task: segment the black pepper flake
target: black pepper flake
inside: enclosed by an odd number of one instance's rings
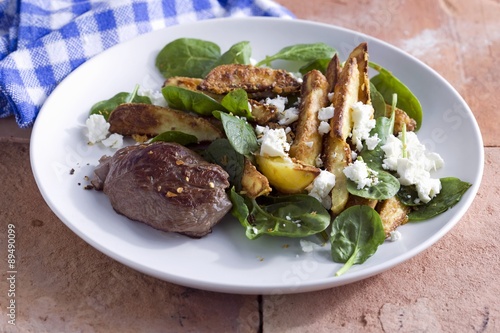
[[[90,190],[94,189],[94,186],[89,184],[90,185],[87,185],[83,188],[86,190]]]
[[[70,175],[73,175],[75,173],[75,169],[73,167],[69,172]]]

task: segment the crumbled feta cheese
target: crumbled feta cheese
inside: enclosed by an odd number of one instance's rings
[[[307,190],[309,195],[315,198],[322,203],[325,208],[330,209],[332,204],[330,195],[329,195],[331,191],[335,185],[335,175],[330,172],[325,170],[321,170],[320,174],[315,178],[310,186]]]
[[[365,139],[365,143],[368,150],[372,150],[376,148],[379,143],[380,143],[381,139],[379,138],[377,133],[373,134],[375,135],[369,137]]]
[[[276,107],[278,112],[280,113],[284,112],[286,105],[286,104],[288,101],[287,97],[279,96],[279,95],[274,98],[266,98],[265,103],[265,104],[272,105]]]
[[[331,129],[330,124],[326,121],[321,121],[319,126],[318,127],[318,133],[322,135],[327,134]]]
[[[323,167],[323,161],[321,157],[321,154],[319,154],[315,159],[315,163],[316,167],[320,168]]]
[[[103,140],[108,136],[110,124],[105,120],[104,116],[96,114],[92,114],[86,121],[87,132],[87,136],[89,140],[89,143],[94,144]]]
[[[347,178],[357,183],[357,188],[362,189],[365,187],[369,187],[378,183],[377,172],[369,168],[365,162],[361,160],[356,160],[355,162],[350,164],[344,168],[343,172]]]
[[[310,148],[312,148],[314,144],[314,141],[307,141],[309,142],[305,142],[305,145]]]
[[[406,132],[406,148],[407,156],[403,158],[403,149],[402,134],[400,133],[398,137],[391,135],[387,138],[386,144],[381,147],[385,154],[382,166],[386,169],[396,171],[399,182],[403,185],[415,185],[420,200],[425,203],[429,202],[432,198],[440,192],[441,188],[441,183],[439,179],[432,179],[430,172],[443,167],[444,163],[443,159],[437,153],[428,152],[423,144],[419,140],[417,136],[414,132]]]
[[[107,138],[101,141],[104,146],[117,149],[122,147],[123,145],[123,136],[119,134],[115,133],[113,133]]]
[[[389,238],[392,242],[400,240],[402,236],[400,232],[396,230],[392,231],[391,230]]]
[[[168,106],[167,102],[164,97],[162,93],[160,91],[151,89],[146,89],[140,88],[137,95],[149,97],[153,105],[163,106],[164,107]]]
[[[278,123],[281,125],[288,125],[296,121],[299,117],[299,109],[295,107],[291,107],[287,109],[286,109],[278,114]]]
[[[327,107],[321,108],[318,112],[318,119],[321,121],[326,121],[334,117],[334,108],[333,106],[329,106]]]
[[[266,127],[260,126],[256,126],[256,132],[258,136],[258,141],[260,145],[260,155],[265,156],[281,156],[286,157],[290,148],[290,145],[287,141],[286,134],[285,130],[281,128],[275,129],[270,129],[267,125]]]
[[[332,93],[328,93],[327,96],[329,101],[332,102],[333,102],[334,92],[330,92]]]
[[[376,120],[372,118],[374,111],[372,105],[368,104],[364,104],[361,102],[356,102],[352,107],[352,113],[351,113],[353,122],[352,137],[352,142],[356,145],[356,149],[359,151],[363,148],[362,141],[370,137],[370,131],[376,126]]]

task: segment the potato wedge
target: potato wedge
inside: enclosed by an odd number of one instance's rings
[[[303,192],[306,187],[319,175],[320,169],[317,168],[310,165],[304,164],[297,160],[281,157],[275,157],[256,155],[256,161],[258,166],[258,170],[268,179],[270,184],[276,188],[280,192],[288,194],[294,194]]]
[[[250,105],[251,111],[253,118],[253,122],[263,126],[267,125],[269,122],[276,121],[278,117],[278,111],[276,106],[262,103],[253,99],[249,99],[248,101]]]
[[[335,185],[331,192],[332,204],[331,210],[334,215],[337,215],[344,210],[345,207],[349,198],[349,193],[347,189],[347,178],[343,172],[344,168],[350,163],[352,162],[352,158],[350,146],[346,142],[339,138],[329,135],[325,141],[325,146],[323,159],[326,170],[334,174],[335,176]]]
[[[387,238],[390,234],[390,232],[395,230],[399,226],[406,223],[408,220],[408,215],[410,212],[410,208],[401,203],[400,200],[393,196],[392,198],[384,200],[379,203],[376,208],[381,218],[385,233],[386,233]]]
[[[328,88],[328,92],[330,93],[334,92],[334,90],[335,86],[339,79],[340,74],[341,72],[340,61],[337,54],[335,54],[332,58],[327,67],[326,73],[325,75],[328,82],[329,87]]]
[[[370,95],[370,89],[368,73],[368,56],[367,43],[363,42],[356,47],[350,54],[348,58],[356,58],[356,62],[358,67],[359,73],[359,80],[358,101],[360,101],[364,104],[371,104]]]
[[[415,120],[408,116],[408,115],[405,111],[398,108],[395,108],[395,118],[394,125],[393,134],[396,135],[402,131],[403,125],[404,124],[406,124],[406,130],[409,131],[414,131],[416,127],[417,124]],[[386,115],[387,117],[391,117],[392,111],[392,107],[393,106],[386,104]]]
[[[249,94],[262,93],[270,93],[284,95],[299,93],[301,85],[299,81],[288,72],[284,70],[261,67],[256,67],[251,65],[235,64],[220,65],[210,71],[199,86],[200,90],[206,91],[217,94],[225,94],[235,89],[240,88],[246,90]]]
[[[359,72],[356,58],[350,58],[343,68],[338,81],[335,87],[333,99],[332,103],[335,109],[334,116],[331,120],[331,130],[330,135],[335,137],[345,142],[352,131],[353,126],[351,112],[351,106],[358,101],[359,82]]]
[[[269,194],[273,189],[270,187],[268,179],[260,172],[256,168],[246,157],[245,162],[244,170],[241,182],[242,188],[241,193],[251,198],[256,198],[256,197]]]
[[[190,90],[196,91],[198,86],[203,80],[200,78],[183,77],[179,76],[174,76],[176,77],[170,77],[165,80],[163,86],[175,86],[183,88]]]
[[[204,118],[191,114],[169,108],[149,104],[131,103],[126,103],[118,106],[111,114],[109,118],[110,128],[110,132],[121,134],[125,136],[144,136],[152,137],[167,131],[178,131],[196,136],[199,142],[210,141],[223,137],[223,132],[211,122]]]
[[[297,124],[294,141],[290,148],[290,156],[310,165],[317,166],[316,160],[322,151],[322,135],[318,132],[318,128],[320,121],[318,118],[318,113],[320,109],[328,105],[328,83],[324,75],[319,70],[313,70],[304,75],[301,93],[301,100],[299,108],[299,118]]]

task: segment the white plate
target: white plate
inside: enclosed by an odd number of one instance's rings
[[[193,24],[176,26],[148,34],[114,47],[83,64],[63,81],[46,101],[35,123],[31,139],[31,163],[36,181],[45,200],[58,217],[81,238],[110,257],[139,271],[176,284],[214,291],[251,294],[275,294],[311,291],[347,284],[378,274],[416,255],[433,244],[452,228],[468,209],[479,187],[483,169],[483,147],[479,129],[471,111],[459,94],[439,75],[421,62],[390,45],[365,35],[333,26],[303,21],[268,18],[242,18],[209,20]],[[83,131],[84,123],[92,103],[108,98],[121,91],[131,91],[136,84],[162,81],[154,66],[155,56],[165,44],[179,37],[194,37],[216,42],[224,52],[234,43],[244,40],[250,41],[253,49],[253,58],[260,59],[277,51],[282,47],[298,43],[324,42],[336,48],[343,60],[352,49],[362,41],[368,41],[370,59],[389,69],[412,89],[421,101],[424,112],[424,121],[419,136],[431,150],[439,152],[447,164],[436,176],[455,176],[473,184],[457,206],[433,220],[401,227],[402,239],[396,242],[386,242],[365,264],[354,266],[343,276],[333,277],[341,265],[331,262],[328,247],[309,253],[303,252],[297,239],[263,237],[252,241],[245,238],[244,230],[234,218],[228,217],[215,227],[213,233],[197,241],[180,235],[160,232],[116,214],[103,193],[83,189],[100,156],[110,152],[95,146],[87,146]]]

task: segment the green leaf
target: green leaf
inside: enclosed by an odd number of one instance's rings
[[[191,111],[204,116],[212,115],[212,112],[216,110],[224,110],[224,107],[218,102],[209,96],[200,92],[194,91],[176,86],[166,86],[162,89],[162,93],[170,108],[187,111]]]
[[[331,59],[336,52],[336,50],[324,43],[315,43],[311,44],[297,44],[286,47],[282,49],[277,53],[271,56],[268,56],[264,59],[256,64],[256,66],[260,66],[265,65],[270,66],[272,61],[279,60],[310,62],[320,59],[330,58]]]
[[[221,55],[220,47],[216,44],[205,40],[190,38],[179,38],[167,44],[159,53],[156,58],[155,65],[164,77],[182,76],[202,78],[207,68],[210,68],[218,60]]]
[[[229,181],[231,185],[235,187],[236,191],[241,191],[241,180],[243,175],[245,162],[243,155],[235,151],[227,139],[216,139],[201,154],[208,162],[220,165],[229,175]]]
[[[252,126],[247,122],[245,120],[229,114],[224,113],[220,111],[215,111],[213,115],[222,121],[223,127],[226,135],[233,148],[239,153],[245,156],[250,156],[259,148],[256,136]]]
[[[371,136],[377,135],[380,141],[376,147],[372,150],[368,150],[365,144],[362,150],[359,154],[368,166],[370,168],[376,171],[384,171],[382,166],[385,156],[385,152],[380,148],[385,144],[387,140],[388,136],[392,134],[391,125],[391,119],[384,117],[380,117],[376,119],[376,126],[371,130],[370,135]]]
[[[383,200],[391,198],[397,194],[399,190],[400,186],[399,180],[391,174],[387,172],[382,170],[378,170],[378,183],[374,185],[360,189],[357,188],[357,183],[347,178],[347,188],[348,192],[354,195],[368,199],[379,200]]]
[[[298,237],[304,237],[322,232],[327,228],[330,222],[330,217],[329,213],[318,200],[310,196],[302,194],[288,196],[274,197],[260,197],[261,201],[257,202],[256,200],[241,196],[232,189],[230,195],[231,200],[233,204],[232,213],[240,222],[245,227],[247,239],[255,239],[265,234],[273,236]]]
[[[102,115],[107,120],[109,119],[109,115],[120,105],[126,103],[135,103],[152,104],[150,98],[146,96],[141,96],[136,94],[136,89],[131,93],[125,92],[121,92],[113,96],[112,98],[98,102],[93,105],[90,110],[90,114],[98,114]]]
[[[242,89],[236,89],[231,91],[221,100],[221,104],[224,108],[224,109],[233,114],[239,116],[245,117],[248,119],[253,119],[248,99],[248,95],[246,91]]]
[[[413,222],[427,220],[444,212],[451,208],[459,202],[464,194],[471,186],[471,184],[454,177],[440,178],[442,187],[441,191],[432,200],[425,204],[414,207],[414,210],[409,215],[409,221]]]
[[[383,96],[378,91],[371,81],[370,82],[370,97],[374,111],[374,118],[376,119],[383,116],[384,118],[386,115],[386,103]]]
[[[416,129],[418,130],[422,123],[423,114],[421,104],[417,98],[405,84],[404,84],[389,71],[379,65],[372,62],[369,62],[370,67],[378,71],[378,74],[370,79],[371,83],[375,86],[378,92],[383,96],[386,103],[391,105],[393,94],[397,94],[398,98],[397,107],[403,110],[412,118],[417,122]]]
[[[362,264],[375,253],[378,248],[385,240],[385,234],[380,216],[375,210],[368,206],[364,205],[356,205],[348,208],[336,217],[332,224],[331,239],[331,252],[333,261],[346,264],[335,274],[338,276],[346,272],[353,264]]]
[[[250,59],[252,50],[249,41],[243,41],[233,45],[230,49],[223,54],[209,67],[207,67],[204,73],[204,76],[214,68],[220,65],[227,64],[250,64]]]
[[[324,58],[322,59],[317,59],[310,62],[300,68],[299,67],[299,72],[303,75],[307,74],[310,71],[315,69],[325,74],[329,63],[330,63],[331,59],[332,58]]]
[[[188,134],[178,131],[166,131],[152,138],[150,142],[155,142],[159,141],[168,142],[175,142],[180,144],[184,146],[191,144],[197,143],[198,141],[197,137],[193,135]]]

